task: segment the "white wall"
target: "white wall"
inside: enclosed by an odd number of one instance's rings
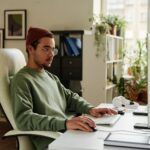
[[[59,30],[80,29],[89,30],[91,27],[91,23],[89,22],[89,18],[100,9],[100,1],[102,0],[0,0],[0,28],[4,28],[4,10],[17,9],[26,9],[27,11],[27,29],[31,26],[43,27],[49,30]],[[96,63],[95,60],[95,49],[93,48],[93,41],[91,41],[95,38],[90,37],[90,42],[92,45],[88,45],[90,44],[86,43],[84,50],[83,68],[83,72],[84,72],[83,76],[85,79],[83,83],[83,85],[85,89],[84,95],[86,99],[95,105],[99,103],[99,100],[97,101],[98,98],[100,93],[99,94],[98,88],[94,87],[97,82],[97,73],[95,73],[96,69],[96,64],[101,60],[96,60]],[[5,40],[5,47],[10,48],[18,48],[23,51],[26,57],[25,46],[25,40]],[[91,52],[89,51],[92,51],[92,58],[91,56]],[[92,62],[95,64],[91,65],[91,63]],[[89,76],[86,75],[91,75],[89,79]],[[93,68],[90,66],[94,66]],[[90,74],[94,74],[94,76],[92,75]],[[99,72],[98,75],[100,74]],[[95,79],[92,78],[94,77]],[[88,86],[87,88],[85,87]]]
[[[103,92],[104,93],[100,92],[105,90],[102,88],[105,87],[105,81],[104,70],[105,72],[104,65],[102,68],[101,64],[104,64],[104,57],[102,60],[102,57],[96,57],[96,47],[94,43],[94,35],[92,34],[90,35],[85,35],[84,37],[84,41],[83,58],[83,79],[82,83],[83,93],[83,97],[86,99],[95,106],[96,106],[102,102],[104,102],[104,99],[100,99],[100,97],[104,97],[105,93]]]
[[[91,25],[89,21],[89,17],[91,17],[94,11],[93,10],[96,1],[99,3],[99,0],[4,0],[0,0],[0,28],[4,28],[4,10],[15,9],[26,9],[27,11],[27,29],[31,26],[36,26],[45,28],[49,30],[56,30],[61,29],[59,30],[76,29],[90,29]],[[5,40],[5,47],[13,47],[21,49],[25,54],[25,40]]]

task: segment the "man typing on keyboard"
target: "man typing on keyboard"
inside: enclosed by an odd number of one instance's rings
[[[87,117],[87,116],[82,115],[77,117],[71,118],[71,119],[66,121],[66,128],[69,129],[77,129],[88,132],[92,132],[95,128],[96,126],[95,122],[91,119],[91,117]],[[107,108],[91,108],[87,113],[91,115],[91,116],[95,118],[100,118],[98,119],[100,120],[102,116],[106,115],[110,116],[115,115],[118,113],[115,110]]]
[[[11,93],[13,108],[13,114],[17,125],[20,130],[29,130],[58,131],[62,132],[69,129],[77,130],[76,129],[89,132],[93,131],[92,129],[96,126],[94,121],[88,117],[82,116],[70,117],[78,113],[82,114],[88,114],[95,117],[100,117],[105,114],[116,114],[115,110],[104,108],[95,108],[90,104],[86,100],[70,90],[65,88],[61,83],[58,77],[44,69],[46,67],[50,67],[52,63],[53,59],[57,52],[55,48],[55,42],[53,33],[52,33],[47,30],[35,27],[30,27],[26,39],[26,49],[28,57],[27,65],[22,68],[13,78],[11,82]],[[38,136],[31,137],[31,138],[36,150],[45,150],[50,142],[51,143],[54,139],[46,138]]]

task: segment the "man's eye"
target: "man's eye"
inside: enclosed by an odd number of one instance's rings
[[[44,48],[43,47],[44,51],[49,51],[49,48]]]

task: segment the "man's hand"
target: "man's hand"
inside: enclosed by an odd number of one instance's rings
[[[89,111],[89,113],[90,115],[98,118],[99,117],[100,117],[105,114],[112,115],[114,115],[118,113],[114,110],[109,108],[91,108]]]
[[[83,115],[81,116],[76,117],[69,119],[71,120],[67,120],[66,125],[67,129],[76,130],[77,129],[88,132],[92,132],[94,130],[91,128],[95,128],[96,126],[94,122],[94,121],[87,117]]]

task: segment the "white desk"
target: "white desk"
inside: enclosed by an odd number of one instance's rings
[[[133,127],[135,123],[147,123],[147,116],[136,116],[132,114],[132,111],[134,110],[126,110],[125,114],[121,116],[121,117],[116,123],[116,124],[110,127],[111,126],[97,126],[98,131],[96,132],[99,132],[98,135],[99,138],[101,139],[105,138],[104,132],[102,131],[114,131],[112,132],[121,131],[125,131],[130,133],[131,132],[143,132],[140,130],[134,129],[134,127]],[[108,146],[104,146],[104,150],[136,150],[138,149],[136,148],[130,148],[120,147]],[[101,107],[106,106],[108,105],[101,105]],[[139,149],[137,150],[142,150],[143,149]]]
[[[124,115],[121,116],[121,117],[115,125],[111,127],[105,126],[97,126],[97,127],[99,130],[110,131],[108,130],[113,131],[126,131],[128,132],[129,130],[129,134],[131,132],[141,132],[141,130],[134,129],[134,124],[137,123],[147,123],[147,116],[140,116],[134,115],[132,114],[133,110],[126,110]],[[138,148],[130,148],[120,147],[108,146],[104,146],[104,150],[138,150],[136,149]],[[112,105],[102,104],[101,104],[100,107],[110,107],[111,109]],[[142,149],[138,149],[139,150],[144,150]]]
[[[129,131],[134,132],[138,132],[138,131],[140,132],[141,130],[134,129],[134,127],[133,127],[135,123],[146,123],[147,121],[147,117],[145,116],[135,116],[135,115],[133,116],[132,112],[126,112],[113,127],[104,127],[98,126],[98,129],[103,130],[107,130],[105,131],[109,130],[114,131],[122,130],[122,131],[124,130],[128,132],[128,131],[131,132]],[[118,150],[131,149],[133,150],[133,148],[128,148],[118,147],[120,148],[114,147],[106,146],[105,145],[104,150]]]

